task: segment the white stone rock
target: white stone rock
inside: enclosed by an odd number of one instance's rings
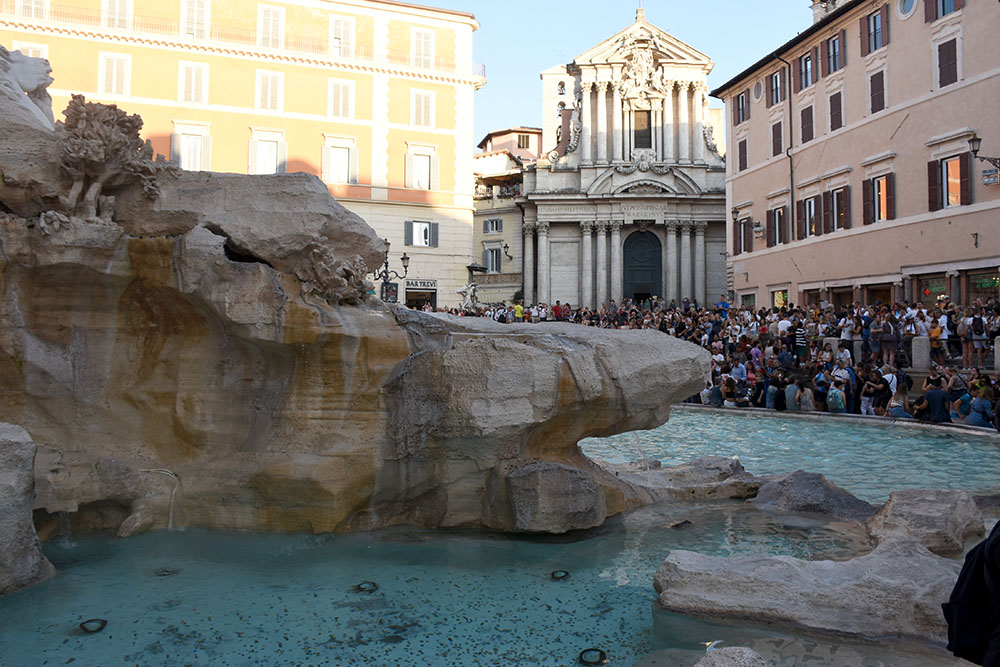
[[[708,652],[705,658],[698,662],[695,667],[772,667],[773,663],[767,660],[751,649],[742,647],[728,647]]]
[[[937,490],[905,490],[892,493],[884,506],[866,521],[866,528],[875,540],[880,541],[897,537],[908,536],[917,539],[930,551],[943,556],[957,556],[963,552],[967,540],[984,534],[983,516],[972,495],[965,491]]]

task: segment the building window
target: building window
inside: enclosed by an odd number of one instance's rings
[[[15,14],[20,17],[40,19],[45,19],[48,15],[49,4],[48,0],[18,0],[15,6]]]
[[[561,95],[565,95],[566,91],[566,86],[565,82],[560,81],[557,85],[557,94],[561,96]]]
[[[738,171],[745,171],[748,167],[747,140],[744,139],[738,142]]]
[[[952,84],[958,82],[957,40],[952,39],[938,45],[938,55],[939,87],[944,87]]]
[[[830,118],[830,128],[831,132],[840,129],[843,125],[843,115],[842,94],[839,92],[830,96],[829,100]]]
[[[879,112],[885,109],[886,105],[885,84],[885,80],[884,71],[880,71],[871,75],[870,80],[870,110],[872,114]]]
[[[798,223],[797,238],[800,240],[813,236],[817,236],[823,234],[822,223],[822,197],[818,195],[798,201]]]
[[[435,147],[409,145],[406,156],[405,175],[405,187],[423,190],[434,190],[439,189],[438,178],[439,165]]]
[[[209,127],[208,123],[180,122],[174,122],[174,131],[171,136],[171,161],[180,166],[181,169],[189,171],[207,171],[211,169],[211,138],[209,134]]]
[[[561,120],[564,110],[565,112],[566,106],[564,102],[560,102],[557,106],[557,118]]]
[[[845,186],[828,193],[829,199],[824,206],[824,232],[832,232],[850,228],[850,190],[849,186]],[[828,218],[829,223],[825,222]]]
[[[257,109],[261,110],[278,111],[282,111],[283,103],[283,73],[258,70],[256,73],[256,95]]]
[[[750,102],[750,93],[749,89],[734,97],[734,125],[737,125],[749,119],[750,115],[750,110],[749,106]]]
[[[832,73],[838,71],[844,66],[843,57],[843,32],[826,41],[825,52],[826,50],[826,58],[825,63],[827,72]]]
[[[279,49],[284,47],[284,8],[262,5],[258,7],[258,46]]]
[[[411,93],[411,125],[419,127],[434,127],[434,117],[435,97],[433,92],[413,90]]]
[[[179,62],[179,81],[178,100],[183,103],[204,104],[208,102],[208,80],[209,68],[208,64],[201,63]]]
[[[935,20],[951,13],[960,8],[964,3],[960,0],[925,0],[926,4],[933,6],[933,11],[928,10],[929,14],[933,14],[931,20]]]
[[[766,233],[767,247],[772,247],[778,244],[788,243],[789,239],[788,235],[786,206],[776,208],[766,211]]]
[[[431,69],[434,63],[434,31],[427,29],[413,29],[411,33],[411,65],[416,68]]]
[[[752,219],[748,217],[734,221],[733,244],[734,255],[738,255],[742,253],[748,253],[753,251],[753,226]]]
[[[861,48],[862,56],[866,56],[889,43],[889,27],[888,23],[889,13],[889,5],[884,5],[880,10],[861,18]]]
[[[322,177],[325,182],[341,184],[354,184],[358,183],[357,172],[357,152],[355,140],[349,137],[337,137],[327,136],[322,154]]]
[[[801,118],[801,140],[803,144],[811,141],[814,137],[814,124],[813,107],[809,106],[801,110],[800,116]]]
[[[810,86],[815,82],[815,78],[813,56],[813,52],[811,51],[799,58],[799,62],[800,90]]]
[[[772,144],[772,156],[780,156],[783,152],[783,134],[782,123],[778,122],[771,126]]]
[[[503,227],[503,220],[500,218],[492,218],[484,220],[484,225],[483,230],[484,234],[489,234],[502,233]]]
[[[209,36],[208,25],[210,14],[210,0],[183,0],[182,5],[181,26],[182,36],[198,39],[205,39]]]
[[[335,57],[354,58],[355,26],[355,22],[353,18],[346,17],[332,16],[330,20],[330,42],[331,56]]]
[[[768,107],[781,103],[784,99],[785,93],[784,89],[785,85],[784,80],[785,76],[784,69],[773,72],[769,75],[767,81],[768,89],[767,93]]]
[[[530,149],[530,135],[524,134],[517,134],[517,145],[518,149],[525,150]]]
[[[25,57],[35,58],[48,59],[48,45],[22,42],[14,40],[11,45],[13,51],[20,51]]]
[[[130,95],[130,73],[131,55],[101,53],[99,57],[98,87],[102,94],[107,95],[126,96]]]
[[[634,122],[633,130],[635,143],[634,147],[638,149],[647,149],[652,148],[652,138],[651,115],[651,111],[644,111],[638,110],[633,112]]]
[[[894,174],[890,173],[867,180],[863,182],[863,196],[864,218],[863,222],[865,225],[886,220],[891,220],[895,218],[895,193]]]
[[[354,117],[354,82],[334,79],[328,79],[328,116],[335,118],[350,119]]]
[[[488,273],[498,273],[502,272],[502,250],[498,247],[489,247],[484,249],[483,258],[483,264],[486,268]]]
[[[427,247],[438,247],[438,223],[422,221],[406,221],[404,227],[404,242],[406,246]]]
[[[127,29],[131,26],[133,11],[133,4],[132,0],[103,0],[103,26],[108,28],[117,29]]]
[[[971,153],[964,153],[954,157],[928,162],[929,209],[933,211],[952,206],[972,204],[972,182],[971,178],[972,164]]]
[[[248,174],[266,174],[285,173],[287,160],[287,145],[285,141],[284,132],[272,130],[260,130],[252,129],[252,135],[249,148],[249,161]]]

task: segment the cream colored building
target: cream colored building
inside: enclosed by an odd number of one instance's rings
[[[65,0],[0,0],[0,44],[50,59],[56,83],[51,87],[57,119],[72,93],[83,93],[89,100],[115,104],[144,118],[143,136],[186,169],[244,173],[309,172],[322,178],[338,201],[361,216],[391,243],[390,267],[401,271],[399,257],[404,251],[411,257],[409,280],[400,284],[400,300],[456,305],[472,256],[474,183],[472,171],[474,92],[485,83],[485,69],[473,62],[473,32],[480,26],[472,14],[388,0]]]
[[[712,117],[708,108],[706,79],[713,66],[709,57],[647,22],[640,8],[634,24],[565,64],[543,71],[543,155],[525,171],[523,191],[523,279],[525,300],[596,307],[613,299],[662,297],[679,303],[685,298],[700,304],[714,302],[726,288],[724,162],[713,140]]]
[[[727,102],[727,139],[730,149],[726,184],[731,211],[728,236],[735,293],[743,304],[778,305],[788,300],[798,303],[910,300],[930,302],[943,293],[962,303],[998,296],[1000,256],[1000,192],[996,168],[971,154],[970,138],[982,139],[982,155],[1000,155],[1000,118],[994,104],[1000,97],[1000,66],[994,56],[1000,9],[996,2],[949,0],[813,1],[816,22],[711,94]]]

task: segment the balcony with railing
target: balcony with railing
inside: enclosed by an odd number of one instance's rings
[[[442,57],[426,58],[415,57],[410,51],[387,49],[376,52],[370,45],[358,44],[342,47],[337,41],[287,33],[277,37],[242,28],[213,24],[207,30],[204,25],[167,18],[136,15],[130,16],[103,16],[100,9],[42,2],[42,0],[0,0],[0,16],[40,25],[82,28],[111,35],[130,35],[161,39],[165,37],[202,46],[236,47],[268,54],[302,57],[337,64],[354,64],[366,66],[448,74],[486,80],[486,67],[480,63],[461,63]]]

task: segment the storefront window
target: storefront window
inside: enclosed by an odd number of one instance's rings
[[[980,299],[985,303],[990,299],[994,299],[1000,296],[1000,275],[994,270],[992,271],[969,273],[969,304],[974,303],[976,299]]]
[[[772,292],[772,303],[774,307],[780,308],[786,306],[788,303],[788,290],[777,290]]]
[[[933,304],[940,295],[947,294],[947,280],[944,275],[939,276],[923,277],[919,279],[919,299],[926,304]]]
[[[742,295],[740,304],[744,307],[753,308],[756,306],[756,293],[751,293]]]

